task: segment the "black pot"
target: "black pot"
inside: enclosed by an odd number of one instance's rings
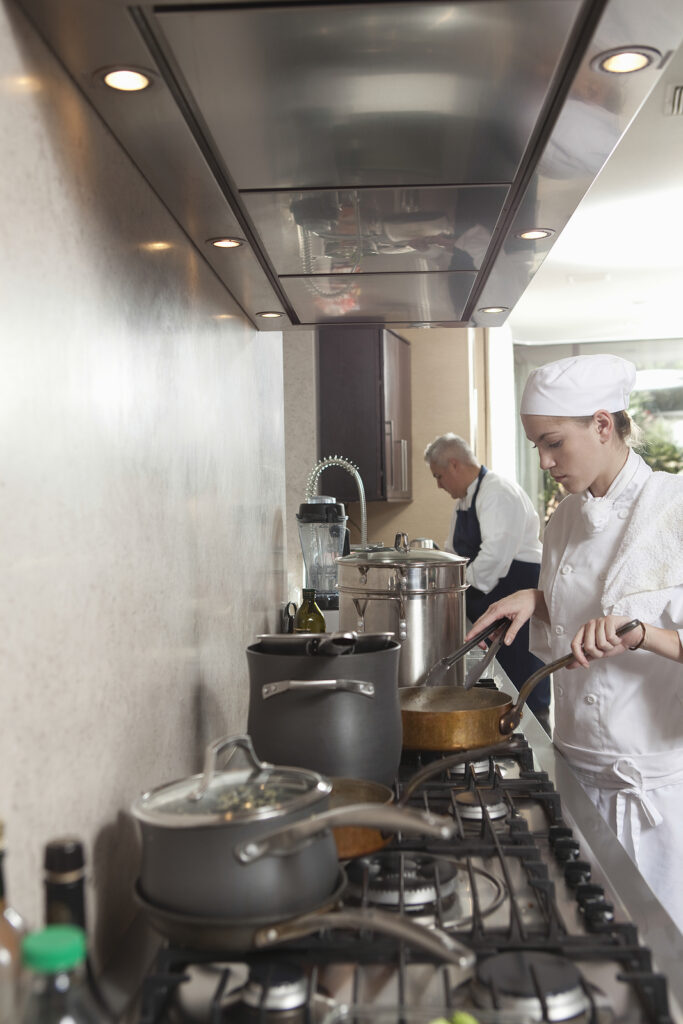
[[[247,648],[250,685],[248,729],[258,756],[278,764],[296,765],[330,776],[354,777],[391,785],[398,769],[402,744],[402,726],[398,690],[400,644],[380,636],[375,647],[362,653],[281,655],[266,653],[258,643]]]
[[[404,809],[386,808],[380,819],[376,804],[348,806],[327,812],[331,783],[316,773],[298,768],[278,767],[260,762],[247,735],[216,740],[207,748],[204,773],[145,792],[131,807],[142,834],[142,859],[139,886],[141,896],[153,906],[186,915],[245,921],[267,918],[276,921],[303,914],[325,901],[335,889],[339,875],[338,855],[332,827],[349,824],[367,825],[379,821],[379,827],[417,832],[448,839],[455,827],[449,819]],[[239,748],[247,754],[247,766],[216,771],[216,759],[226,750],[231,758]]]

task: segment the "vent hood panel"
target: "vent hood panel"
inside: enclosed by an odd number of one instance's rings
[[[165,10],[156,15],[171,52],[238,189],[261,189],[511,182],[519,167],[580,4],[579,0],[477,0],[457,3],[422,3],[382,3],[204,10]]]
[[[300,320],[310,324],[351,323],[428,323],[436,321],[460,322],[469,295],[476,278],[476,273],[463,271],[451,273],[350,274],[282,278],[281,283]]]
[[[263,331],[318,324],[455,325],[498,326],[504,322],[649,93],[683,37],[683,0],[370,0],[346,3],[321,0],[167,0],[162,4],[116,0],[16,0],[80,88],[229,293],[212,314],[219,317],[241,312]],[[632,75],[608,75],[595,68],[599,53],[629,44],[646,45],[662,56]],[[153,85],[140,94],[115,93],[103,86],[102,69],[123,64],[149,69]],[[237,235],[244,241],[238,248],[218,249],[210,241]],[[521,234],[534,226],[551,229],[541,240],[522,240]],[[265,311],[281,312],[279,319],[262,318]]]
[[[278,275],[325,273],[361,273],[464,270],[479,270],[509,190],[504,186],[465,186],[448,188],[346,189],[241,193],[241,198]]]

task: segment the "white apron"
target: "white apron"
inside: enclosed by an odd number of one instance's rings
[[[592,663],[589,669],[563,670],[554,674],[555,731],[552,739],[573,766],[586,791],[616,834],[661,902],[683,932],[683,888],[679,869],[683,848],[683,665],[639,650]],[[635,513],[638,498],[653,472],[633,453],[603,499],[596,499],[586,493],[564,498],[546,529],[540,580],[550,615],[550,626],[532,619],[531,650],[546,661],[566,655],[573,635],[586,620],[610,613],[630,615],[667,628],[680,629],[683,619],[683,547],[660,538],[669,555],[661,569],[649,569],[651,578],[658,570],[667,576],[651,584],[647,596],[631,593],[617,598],[604,592],[613,565],[624,557],[624,540],[633,541],[626,529],[637,520]],[[683,477],[674,482],[667,480],[668,522],[683,524]]]

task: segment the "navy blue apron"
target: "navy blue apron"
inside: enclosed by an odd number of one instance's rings
[[[540,568],[538,564],[513,560],[506,576],[500,579],[492,591],[486,594],[470,585],[466,592],[466,610],[468,618],[473,622],[486,611],[492,603],[521,589],[538,588]],[[512,645],[500,647],[497,660],[517,689],[544,664],[529,651],[529,626],[527,622],[519,632]],[[476,512],[476,499],[487,468],[482,466],[478,475],[478,481],[469,510],[457,511],[453,542],[453,548],[457,554],[473,560],[480,551],[482,541],[479,521]],[[532,711],[546,711],[550,703],[550,681],[546,679],[537,685],[527,702]]]

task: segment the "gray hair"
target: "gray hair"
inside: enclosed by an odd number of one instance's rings
[[[426,448],[424,452],[424,459],[427,463],[442,466],[451,458],[476,467],[478,463],[470,446],[462,437],[450,432],[435,438]]]

